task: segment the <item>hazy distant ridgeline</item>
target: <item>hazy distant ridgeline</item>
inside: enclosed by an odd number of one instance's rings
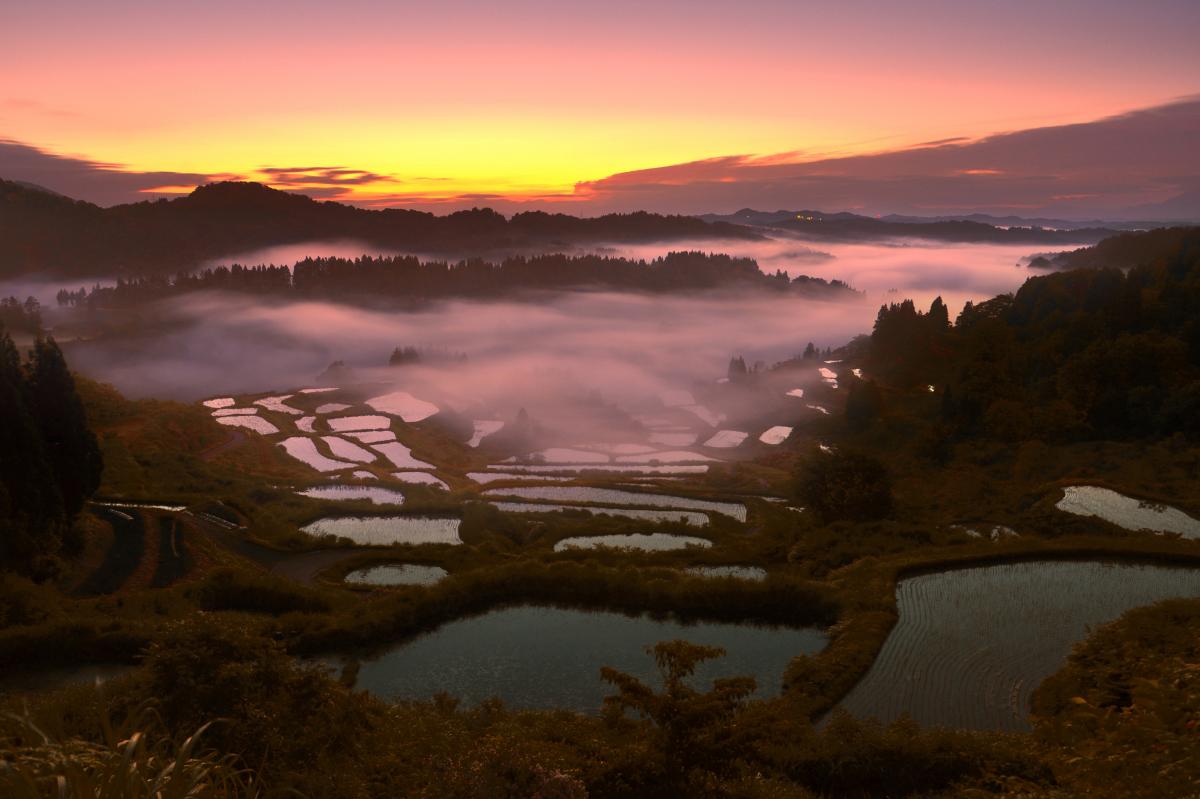
[[[225,254],[292,242],[326,239],[356,239],[375,246],[405,250],[457,253],[565,245],[577,243],[664,241],[687,239],[757,239],[759,234],[741,225],[708,222],[693,217],[638,213],[583,218],[540,212],[519,213],[509,218],[485,208],[442,215],[403,209],[368,210],[274,190],[256,183],[221,183],[202,186],[185,197],[104,208],[18,183],[0,180],[0,277],[45,272],[79,276],[124,273],[173,272]]]
[[[765,212],[744,209],[733,214],[725,215],[707,214],[699,218],[715,223],[729,223],[783,231],[805,238],[829,241],[852,241],[897,238],[915,238],[950,242],[1012,244],[1031,243],[1058,244],[1100,240],[1119,231],[1109,227],[1076,227],[1072,229],[1052,229],[1030,225],[1000,226],[975,219],[958,218],[952,219],[941,218],[887,217],[880,219],[846,212],[828,213],[810,210]]]
[[[422,261],[414,256],[343,258],[307,258],[291,267],[269,265],[220,267],[168,277],[151,276],[119,280],[115,286],[58,292],[59,305],[95,307],[117,307],[204,290],[223,290],[293,299],[331,299],[361,301],[507,297],[519,292],[592,288],[644,292],[681,292],[715,290],[791,293],[809,299],[853,299],[860,294],[841,281],[802,276],[792,279],[784,273],[764,274],[753,259],[698,252],[674,252],[651,261],[592,255],[570,256],[561,254],[511,257],[497,263],[476,259],[455,262]]]

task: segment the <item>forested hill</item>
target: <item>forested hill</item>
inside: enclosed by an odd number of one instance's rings
[[[528,257],[511,257],[499,262],[472,260],[456,262],[422,261],[413,256],[304,259],[290,269],[285,266],[219,267],[167,277],[155,276],[119,280],[115,286],[59,292],[58,304],[94,308],[124,307],[201,290],[225,290],[286,299],[328,299],[375,304],[400,303],[452,297],[494,298],[510,297],[522,292],[591,289],[649,292],[730,291],[757,291],[828,300],[858,299],[861,295],[841,281],[799,276],[793,280],[786,273],[764,274],[753,259],[697,252],[675,252],[650,261],[592,255],[570,256],[559,254]]]
[[[1003,295],[972,307],[969,303],[952,326],[940,298],[926,314],[907,301],[881,308],[869,345],[868,368],[881,381],[900,386],[936,385],[941,391],[940,423],[949,434],[960,437],[981,436],[1009,441],[1033,440],[1154,438],[1179,434],[1200,439],[1200,227],[1174,233],[1167,248],[1159,231],[1122,235],[1121,249],[1131,268],[1127,271],[1105,267],[1078,269],[1029,279],[1015,294]]]
[[[1196,235],[1200,228],[1192,226],[1161,228],[1139,232],[1124,233],[1107,238],[1093,246],[1035,258],[1030,263],[1031,268],[1066,270],[1084,268],[1114,268],[1123,269],[1169,255],[1178,249],[1185,240]]]
[[[278,191],[256,183],[220,183],[203,186],[184,197],[103,208],[14,182],[0,180],[0,277],[43,271],[72,276],[162,273],[195,266],[209,258],[283,243],[328,239],[356,239],[379,247],[435,252],[460,253],[603,242],[669,241],[690,238],[755,239],[760,235],[745,227],[727,223],[711,223],[692,217],[637,213],[585,218],[539,212],[520,213],[509,218],[486,208],[441,215],[402,209],[369,210]]]

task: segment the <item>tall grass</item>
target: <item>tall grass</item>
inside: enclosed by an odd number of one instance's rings
[[[153,713],[146,710],[123,730],[114,729],[105,716],[102,720],[104,742],[98,743],[77,738],[58,739],[42,730],[29,715],[6,715],[0,719],[4,745],[0,750],[0,796],[9,799],[248,799],[262,794],[254,775],[238,767],[236,757],[201,748],[200,739],[214,722],[207,723],[178,745],[165,735],[155,735],[150,731],[159,726]]]

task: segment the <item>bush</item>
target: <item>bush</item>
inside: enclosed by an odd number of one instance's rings
[[[799,464],[795,480],[795,495],[799,501],[826,523],[843,520],[862,521],[884,518],[890,515],[893,505],[891,477],[883,463],[874,457],[859,453],[835,451],[817,453]]]
[[[229,610],[265,613],[278,616],[290,612],[315,613],[329,612],[330,607],[327,601],[317,593],[276,577],[265,575],[253,575],[231,569],[222,569],[215,572],[196,589],[195,599],[203,609],[212,611]]]

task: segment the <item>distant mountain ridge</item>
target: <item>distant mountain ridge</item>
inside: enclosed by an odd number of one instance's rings
[[[992,217],[982,214],[930,218],[894,215],[878,218],[846,212],[826,212],[812,209],[764,211],[746,208],[731,214],[703,214],[699,218],[712,223],[722,222],[784,231],[803,238],[818,240],[845,241],[897,238],[917,238],[956,242],[1050,244],[1094,242],[1128,229],[1140,229],[1130,223],[1111,225],[1104,223],[1071,223],[1064,220],[1026,220],[1016,217]]]
[[[164,273],[190,268],[221,255],[282,244],[323,239],[356,239],[375,246],[404,250],[469,254],[542,247],[567,247],[581,243],[670,241],[696,238],[757,240],[761,234],[741,225],[641,212],[586,218],[540,212],[523,212],[508,218],[487,208],[441,215],[402,209],[368,210],[276,190],[257,183],[228,182],[203,185],[184,197],[101,208],[18,182],[0,180],[0,276],[45,272],[71,276]]]

